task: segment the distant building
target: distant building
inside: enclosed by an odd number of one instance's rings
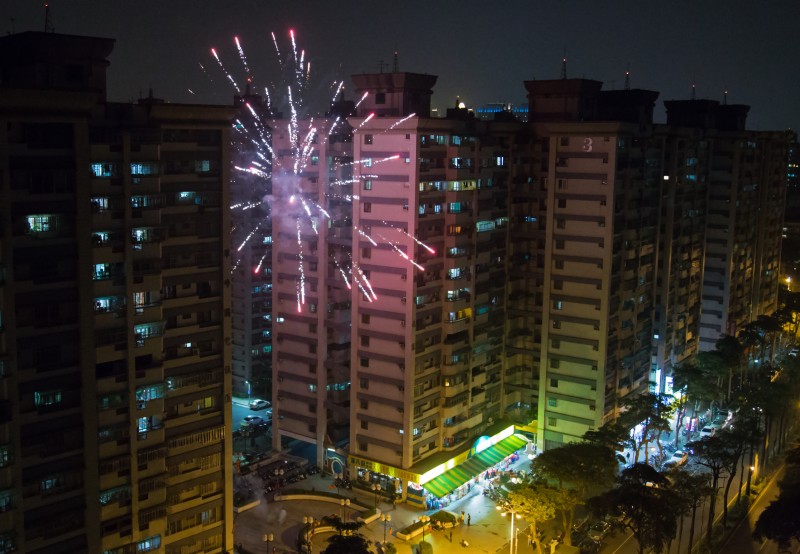
[[[235,111],[230,107],[168,104],[151,97],[132,104],[107,102],[105,74],[114,40],[30,32],[0,37],[0,325],[0,550],[34,553],[231,551],[233,544],[230,409],[229,162],[230,123]]]
[[[528,122],[528,104],[521,105],[509,103],[487,103],[475,109],[476,117],[482,120],[492,120],[510,116],[522,122]]]

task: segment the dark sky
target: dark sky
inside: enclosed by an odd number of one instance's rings
[[[494,101],[524,102],[523,80],[559,78],[562,56],[566,50],[569,76],[603,80],[607,89],[623,87],[626,67],[631,70],[631,86],[660,91],[656,120],[663,120],[662,100],[690,98],[691,83],[697,83],[697,97],[721,100],[725,85],[729,91],[728,102],[752,105],[747,127],[754,129],[800,128],[800,0],[654,0],[495,0],[395,0],[284,0],[50,0],[52,19],[56,32],[116,38],[109,76],[110,100],[132,100],[153,86],[156,95],[170,101],[228,103],[233,93],[208,50],[216,46],[226,67],[241,82],[245,75],[232,38],[239,35],[257,85],[275,79],[276,55],[269,32],[275,31],[284,54],[289,48],[288,29],[296,29],[298,47],[305,48],[319,90],[338,77],[348,84],[351,73],[377,72],[381,59],[390,65],[395,47],[400,53],[400,70],[439,75],[434,92],[434,107],[444,108],[454,103],[457,94],[471,107]],[[1,0],[0,5],[0,32],[44,29],[43,0]],[[204,64],[214,83],[200,69],[199,62]]]

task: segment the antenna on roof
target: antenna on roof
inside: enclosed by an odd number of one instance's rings
[[[727,101],[728,93],[727,85],[724,85],[723,98],[723,105],[727,105]]]
[[[696,84],[694,83],[692,83],[691,92],[691,100],[696,100]]]
[[[567,79],[567,63],[566,50],[562,59],[561,79]]]
[[[384,68],[389,64],[386,64],[383,60],[379,60],[378,63],[379,74],[384,72]]]
[[[625,80],[624,89],[626,90],[630,90],[630,73],[629,68],[627,68],[625,74]]]
[[[52,22],[50,14],[49,2],[45,2],[45,17],[44,32],[48,32],[52,33],[55,32]]]
[[[399,70],[399,65],[398,52],[395,48],[393,59],[393,72],[398,74]]]

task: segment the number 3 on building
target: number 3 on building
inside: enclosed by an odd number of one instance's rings
[[[583,146],[582,147],[583,151],[587,152],[591,152],[592,150],[593,141],[592,138],[584,138]]]

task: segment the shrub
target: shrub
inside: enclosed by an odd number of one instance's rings
[[[387,542],[387,543],[383,545],[383,550],[385,554],[396,554],[397,552],[397,548],[395,544],[391,542]]]
[[[431,544],[426,541],[427,542],[422,542],[418,544],[417,553],[418,554],[433,554],[433,548]]]
[[[451,512],[445,510],[441,510],[436,512],[430,516],[431,522],[438,521],[444,523],[455,523],[456,519],[457,519],[456,515]]]

